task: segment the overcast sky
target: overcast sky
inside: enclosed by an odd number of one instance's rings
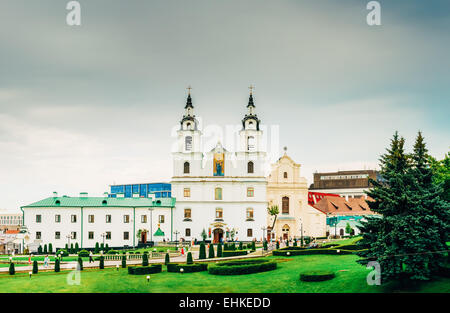
[[[81,1],[81,26],[67,26],[66,21],[66,1],[47,1],[1,0],[0,9],[0,209],[13,210],[48,196],[53,192],[76,196],[81,190],[97,196],[109,190],[109,184],[169,181],[172,174],[171,147],[174,139],[171,135],[172,128],[178,124],[184,110],[187,85],[193,85],[192,95],[196,113],[205,124],[238,125],[246,111],[249,84],[253,84],[256,109],[262,123],[268,126],[279,125],[279,155],[287,145],[289,155],[302,166],[302,174],[311,184],[313,171],[375,168],[395,129],[405,137],[409,149],[418,130],[422,130],[431,153],[441,159],[449,149],[450,83],[450,1],[381,1],[381,26],[367,26],[366,0],[328,1],[237,0]]]

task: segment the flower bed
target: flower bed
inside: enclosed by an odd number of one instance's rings
[[[208,269],[209,274],[220,275],[239,275],[255,273],[273,270],[277,269],[277,263],[273,261],[266,259],[253,259],[251,260],[241,260],[220,262],[213,264],[209,264]]]
[[[167,271],[170,272],[176,272],[181,273],[180,269],[183,269],[183,273],[190,273],[195,272],[206,271],[208,267],[208,263],[195,263],[191,264],[181,263],[170,263],[168,264],[167,265]]]
[[[316,282],[329,280],[334,278],[335,277],[335,273],[334,272],[326,271],[312,271],[310,272],[305,272],[300,274],[300,279],[301,281],[310,282]]]
[[[142,266],[128,267],[128,274],[135,275],[140,275],[149,274],[160,273],[162,270],[162,264],[153,264],[155,265],[146,266]]]

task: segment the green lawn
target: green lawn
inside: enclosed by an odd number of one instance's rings
[[[192,292],[197,293],[208,292],[219,292],[230,293],[241,292],[245,293],[276,292],[290,293],[307,292],[391,292],[398,291],[395,286],[369,286],[366,282],[366,275],[370,272],[366,268],[356,263],[357,256],[353,255],[336,256],[332,255],[307,255],[287,258],[283,257],[269,257],[278,261],[278,269],[268,272],[245,275],[229,276],[219,276],[211,275],[206,272],[180,274],[165,272],[151,275],[150,283],[146,283],[146,275],[140,276],[128,275],[126,269],[117,270],[109,268],[102,270],[86,270],[81,273],[81,285],[71,285],[67,284],[68,272],[55,273],[51,272],[37,274],[30,279],[27,274],[17,274],[13,276],[6,274],[0,275],[0,292],[79,292],[83,293],[102,292]],[[307,270],[332,270],[336,272],[336,278],[323,282],[300,282],[299,273]],[[407,291],[426,292],[450,292],[450,278],[440,278],[435,281],[424,283],[418,288]]]

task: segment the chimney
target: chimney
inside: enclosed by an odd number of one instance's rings
[[[53,197],[55,197],[55,199],[58,195],[58,194],[55,190],[53,193]]]
[[[80,192],[80,197],[83,198],[87,198],[88,197],[88,193],[86,192]]]

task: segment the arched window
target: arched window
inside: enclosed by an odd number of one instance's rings
[[[222,188],[218,187],[216,188],[215,189],[215,200],[222,200]]]
[[[248,161],[248,173],[254,173],[254,164],[251,160],[249,163]]]
[[[288,177],[288,176],[287,172],[284,172],[283,176],[286,180]]]
[[[285,214],[289,214],[289,197],[286,196],[282,198],[282,213]]]
[[[186,136],[185,139],[185,150],[187,151],[191,151],[192,149],[192,136]]]
[[[185,174],[190,173],[190,166],[189,162],[185,162],[184,165],[184,172]]]

